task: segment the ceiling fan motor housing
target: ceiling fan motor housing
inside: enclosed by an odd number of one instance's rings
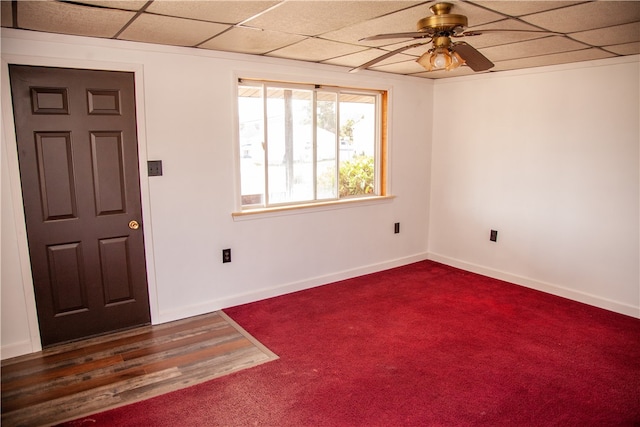
[[[430,7],[430,9],[434,15],[426,17],[417,22],[417,30],[428,32],[431,30],[434,32],[452,32],[457,28],[463,28],[467,27],[468,23],[467,17],[463,15],[451,14],[448,13],[453,5],[450,3],[438,3]]]

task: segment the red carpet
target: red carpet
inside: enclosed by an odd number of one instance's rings
[[[225,310],[236,321],[281,358],[276,361],[166,395],[85,418],[67,425],[116,426],[526,426],[640,426],[640,320],[628,317],[427,261]]]

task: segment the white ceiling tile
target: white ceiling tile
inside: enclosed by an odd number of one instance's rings
[[[598,1],[594,2],[588,2],[564,8],[558,11],[549,11],[531,15],[521,18],[525,21],[549,30],[553,31],[570,33],[611,26],[638,21],[640,20],[640,2],[636,1]]]
[[[514,19],[505,19],[490,24],[474,27],[471,31],[479,31],[486,30],[485,33],[475,36],[470,36],[462,38],[455,38],[454,41],[464,41],[472,45],[477,48],[502,45],[523,41],[545,37],[549,35],[548,33],[544,34],[533,32],[523,32],[527,30],[536,31],[540,31],[538,28]],[[501,31],[491,32],[491,30],[516,30],[514,31]]]
[[[614,55],[597,48],[590,48],[577,51],[559,53],[535,57],[525,58],[505,61],[495,62],[495,66],[491,71],[499,71],[516,69],[537,67],[584,61],[608,58]]]
[[[2,27],[13,27],[12,10],[12,3],[9,1],[1,1],[0,6],[1,4],[0,13],[0,18]]]
[[[633,43],[629,43],[611,46],[607,46],[603,47],[605,49],[616,54],[621,55],[631,55],[640,54],[640,42],[635,42]]]
[[[365,49],[365,47],[356,46],[347,44],[324,40],[313,38],[309,38],[300,42],[269,53],[266,55],[276,57],[294,59],[298,59],[306,61],[325,61],[329,59],[357,52]]]
[[[516,17],[544,11],[551,10],[572,5],[574,4],[581,3],[581,1],[553,1],[549,0],[523,1],[506,1],[472,1],[472,3],[482,6],[507,15]]]
[[[416,58],[420,56],[433,46],[430,42],[427,42],[418,47],[412,48],[402,51],[402,53],[406,55],[410,55]],[[408,43],[407,42],[396,44],[398,45],[386,46],[381,49],[387,51],[392,51],[405,46],[413,44],[420,43],[417,39]]]
[[[107,38],[115,36],[118,32],[135,14],[129,11],[113,10],[49,1],[21,1],[16,3],[18,8],[18,25],[23,28],[47,32]],[[101,23],[96,26],[96,22]]]
[[[504,19],[504,15],[475,5],[470,2],[466,2],[452,1],[453,6],[450,13],[455,14],[463,15],[467,16],[469,28],[497,21]]]
[[[462,76],[469,75],[486,73],[489,71],[481,72],[475,72],[467,66],[462,66],[454,70],[448,71],[444,70],[434,71],[429,72],[424,70],[420,73],[412,74],[412,76],[428,78],[433,79],[437,79]]]
[[[415,60],[421,56],[429,50],[432,46],[431,44],[426,44],[428,45],[425,45],[410,49],[404,51],[405,54],[414,56]]]
[[[298,35],[286,33],[240,27],[235,27],[198,46],[207,49],[237,52],[253,54],[262,54],[296,43],[304,39],[305,37]]]
[[[231,27],[230,26],[221,24],[148,14],[144,13],[136,18],[118,37],[120,39],[144,42],[183,46],[195,46]]]
[[[99,6],[108,8],[117,9],[136,11],[140,10],[144,6],[149,2],[146,0],[75,0],[75,3],[80,3],[95,6]]]
[[[426,70],[414,60],[400,62],[384,65],[371,67],[370,69],[375,71],[379,71],[391,73],[404,74],[411,74],[418,73]]]
[[[265,11],[275,5],[281,3],[277,0],[269,1],[219,1],[183,0],[179,1],[173,0],[155,0],[146,10],[146,12],[201,20],[222,23],[237,24],[245,20]]]
[[[600,46],[605,45],[613,45],[640,41],[640,22],[633,23],[593,30],[583,32],[573,33],[570,37],[579,41],[592,45],[596,45]]]
[[[351,43],[357,43],[369,46],[382,46],[392,44],[406,39],[393,39],[373,41],[359,42],[360,39],[375,35],[402,32],[412,32],[417,30],[417,22],[427,16],[431,15],[428,5],[421,5],[390,14],[385,16],[360,22],[338,30],[323,34],[322,38]]]
[[[386,51],[373,48],[367,50],[331,59],[323,62],[328,64],[352,67],[357,67],[380,56],[384,55]],[[383,65],[406,61],[415,60],[415,57],[409,56],[401,53],[381,61],[377,65]]]
[[[493,62],[519,58],[547,55],[559,52],[578,50],[586,48],[587,46],[579,42],[571,40],[565,37],[557,36],[543,38],[500,46],[492,47],[481,49],[482,53]]]
[[[288,32],[306,35],[317,35],[336,30],[360,21],[373,18],[420,3],[416,1],[286,1],[280,6],[271,10],[264,14],[253,19],[245,24],[249,26],[278,31],[286,28]]]

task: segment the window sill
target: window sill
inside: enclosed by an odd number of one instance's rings
[[[241,212],[232,212],[233,221],[240,221],[265,218],[278,216],[303,214],[329,210],[375,205],[392,201],[396,196],[373,196],[371,197],[339,200],[324,202],[317,202],[302,204],[264,208],[249,209]]]

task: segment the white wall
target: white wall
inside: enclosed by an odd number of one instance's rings
[[[412,262],[426,258],[427,242],[433,84],[427,80],[367,72],[351,75],[343,68],[234,54],[97,39],[44,34],[2,29],[2,224],[1,233],[2,359],[40,349],[22,206],[6,63],[134,71],[136,75],[144,229],[153,323],[160,323]],[[239,76],[287,79],[299,81],[391,90],[389,145],[389,193],[397,197],[377,203],[283,215],[274,215],[234,221],[231,214],[237,207],[235,155],[235,82]],[[146,160],[163,160],[164,177],[146,177]],[[233,262],[223,265],[220,257],[222,248],[232,248]],[[401,234],[393,234],[393,222],[401,222]]]
[[[1,358],[6,358],[40,349],[24,224],[6,63],[135,71],[136,77],[144,228],[153,323],[160,323],[428,258],[632,315],[640,317],[639,236],[639,151],[640,129],[638,57],[435,81],[367,72],[352,75],[340,68],[234,54],[2,29],[2,76],[1,225]],[[237,207],[234,132],[234,89],[237,76],[276,78],[389,89],[391,94],[390,123],[390,192],[395,199],[355,207],[317,210],[301,214],[269,216],[234,221],[230,215]],[[146,177],[146,160],[163,160],[164,177]],[[233,263],[221,264],[221,248],[233,249]],[[498,243],[488,242],[490,228],[499,230]],[[393,234],[393,222],[401,222],[401,234]]]
[[[638,56],[572,65],[468,77],[436,82],[434,88],[434,119],[429,236],[430,258],[453,265],[630,315],[640,317],[639,234],[640,76]],[[489,242],[490,229],[498,229],[498,242]]]

